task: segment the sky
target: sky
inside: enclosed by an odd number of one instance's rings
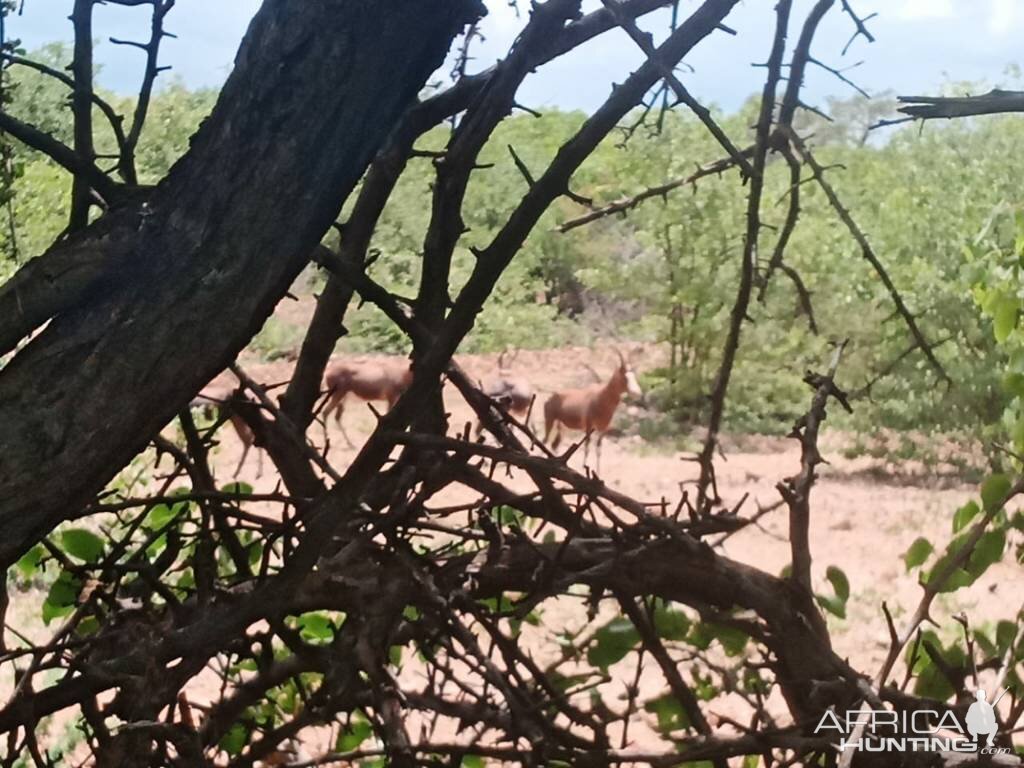
[[[879,14],[868,23],[877,40],[873,44],[859,38],[844,57],[840,52],[854,30],[849,18],[839,11],[840,2],[825,18],[812,53],[831,67],[844,68],[861,63],[846,74],[872,94],[889,89],[901,94],[934,93],[952,81],[984,82],[986,87],[1017,84],[1006,72],[1020,61],[1019,42],[1024,32],[1024,0],[850,0],[859,15]],[[735,38],[719,31],[700,44],[687,58],[679,76],[699,99],[731,112],[759,88],[764,71],[750,66],[766,59],[771,40],[774,0],[742,0],[726,22],[740,33]],[[191,86],[219,86],[230,71],[234,54],[261,0],[179,0],[166,20],[166,28],[178,36],[164,40],[161,63],[171,65],[171,74]],[[602,37],[540,69],[525,82],[518,101],[528,106],[592,110],[606,98],[614,81],[622,81],[643,59],[625,33],[617,32]],[[144,40],[148,32],[148,8],[98,4],[94,24],[101,85],[118,93],[134,93],[141,75],[142,51],[109,43],[108,37]],[[9,19],[8,32],[30,50],[46,42],[71,39],[70,11],[73,0],[25,0],[23,14]],[[480,27],[486,39],[474,44],[471,70],[483,68],[505,53],[522,24],[505,0],[486,0],[491,11]],[[821,105],[828,96],[849,97],[854,92],[829,74],[811,68],[804,101]],[[666,13],[648,15],[640,24],[659,38],[667,27]],[[794,18],[801,22],[813,0],[794,0]],[[681,16],[697,8],[697,0],[681,0]],[[585,10],[600,6],[597,0],[584,0]]]

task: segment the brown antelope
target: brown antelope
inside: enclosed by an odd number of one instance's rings
[[[336,422],[350,449],[355,447],[346,432],[341,420],[346,396],[351,394],[365,401],[385,401],[389,410],[412,382],[411,364],[404,358],[386,358],[359,362],[338,362],[328,369],[325,378],[328,398],[324,413],[325,420],[333,410]]]
[[[525,378],[514,376],[509,366],[516,358],[518,351],[506,362],[507,349],[499,355],[498,362],[499,369],[497,375],[485,383],[482,391],[502,408],[521,421],[525,421],[528,417],[535,395],[533,387]],[[475,435],[479,436],[483,428],[482,423],[478,420],[475,431]]]
[[[231,424],[243,447],[241,456],[234,472],[234,477],[238,476],[250,449],[254,443],[255,437],[251,428],[232,408],[232,403],[236,390],[228,386],[222,387],[208,387],[198,393],[189,405],[192,410],[202,410],[208,412],[216,410],[218,417],[224,417]],[[262,477],[263,459],[262,451],[257,450],[258,464],[256,478]]]
[[[557,448],[563,427],[587,432],[584,448],[584,466],[588,458],[590,434],[596,432],[597,436],[596,448],[597,472],[600,468],[600,453],[602,441],[610,425],[623,394],[628,393],[638,398],[643,396],[634,372],[622,354],[616,350],[621,364],[605,383],[554,393],[544,404],[545,430],[545,443],[557,424],[557,432],[552,447]]]

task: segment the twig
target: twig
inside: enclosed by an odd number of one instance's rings
[[[778,484],[777,488],[789,507],[790,513],[789,517],[792,573],[792,579],[810,594],[812,590],[811,575],[811,553],[809,539],[810,511],[810,494],[816,478],[816,468],[823,460],[818,445],[819,432],[826,417],[826,409],[829,398],[834,397],[849,411],[846,395],[835,385],[835,376],[847,342],[845,339],[835,350],[827,372],[824,376],[808,373],[803,380],[815,389],[809,410],[797,423],[790,434],[801,443],[801,468],[798,474]]]
[[[760,209],[764,186],[763,174],[770,145],[770,137],[775,109],[775,95],[780,78],[791,9],[793,0],[779,0],[776,6],[776,26],[772,48],[768,61],[768,73],[762,95],[761,108],[757,126],[754,156],[754,173],[751,180],[746,217],[746,227],[738,291],[730,316],[729,330],[725,339],[722,358],[710,396],[711,411],[708,421],[707,435],[697,459],[701,467],[698,481],[696,511],[698,515],[708,514],[710,504],[717,503],[719,497],[714,472],[714,457],[725,408],[725,401],[751,297],[761,224]]]
[[[916,343],[939,378],[951,387],[953,383],[943,367],[934,354],[933,349],[918,326],[916,318],[910,311],[888,273],[875,253],[866,236],[843,205],[834,189],[825,177],[824,170],[804,143],[794,131],[788,131],[789,138],[805,163],[811,168],[818,183],[825,193],[829,202],[860,247],[864,257],[871,265],[881,280],[897,310],[903,319]]]
[[[853,9],[849,0],[842,0],[842,7],[845,13],[847,13],[853,21],[856,28],[854,33],[842,50],[842,55],[846,54],[852,44],[858,37],[863,36],[870,44],[876,40],[871,32],[867,29],[866,22],[875,17],[878,13],[873,13],[863,18],[859,17]]]
[[[724,149],[735,164],[739,166],[744,176],[750,177],[755,171],[744,154],[737,148],[714,119],[709,110],[696,100],[674,74],[671,68],[659,59],[651,36],[642,32],[631,17],[624,13],[619,0],[602,0],[603,5],[612,13],[618,23],[643,52],[655,65],[680,102],[684,103],[695,114]]]
[[[648,199],[659,197],[666,199],[669,193],[681,187],[694,183],[700,179],[712,175],[719,174],[736,165],[732,157],[726,157],[700,167],[693,173],[683,178],[673,180],[644,190],[630,197],[622,198],[590,212],[564,222],[555,229],[559,232],[563,233],[616,213],[625,213]],[[746,158],[753,155],[754,148],[751,146],[741,151]]]

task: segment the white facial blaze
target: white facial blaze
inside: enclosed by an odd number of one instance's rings
[[[629,394],[635,397],[642,397],[643,393],[634,372],[631,369],[626,371],[626,378],[627,390]]]

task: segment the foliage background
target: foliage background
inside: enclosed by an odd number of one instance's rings
[[[802,219],[786,256],[811,293],[819,334],[812,333],[792,283],[780,272],[755,308],[740,353],[727,419],[730,430],[775,433],[791,421],[801,400],[803,367],[819,362],[837,339],[851,339],[841,378],[859,397],[855,415],[839,425],[860,435],[853,449],[887,456],[936,458],[950,441],[986,445],[994,439],[1024,440],[1019,418],[1024,356],[1015,329],[1021,297],[1011,285],[1019,229],[1022,123],[1010,116],[871,131],[867,128],[893,111],[893,101],[885,94],[870,101],[859,96],[828,104],[833,123],[811,116],[802,122],[840,195],[850,205],[955,383],[941,386],[909,341],[882,286],[841,227],[815,184],[801,184]],[[504,277],[463,351],[595,343],[597,339],[642,341],[665,346],[668,365],[645,371],[645,381],[660,414],[643,426],[650,439],[701,422],[728,314],[739,257],[743,198],[734,194],[735,171],[645,202],[629,212],[560,234],[557,225],[586,211],[564,197],[551,209]],[[554,110],[537,117],[524,113],[503,122],[486,148],[469,190],[465,219],[470,232],[455,255],[453,285],[468,275],[474,259],[469,246],[489,240],[527,184],[508,151],[511,146],[529,168],[542,168],[585,115]],[[678,112],[667,114],[656,132],[646,128],[605,142],[574,178],[575,191],[601,205],[688,174],[722,153],[694,117]],[[1,278],[6,278],[18,263],[42,251],[61,232],[67,217],[67,177],[52,161],[14,145],[12,210],[16,237],[0,226]],[[428,152],[413,161],[391,198],[374,238],[373,278],[401,295],[413,295],[433,170]],[[216,101],[216,91],[191,89],[172,79],[155,95],[137,158],[142,183],[158,180],[187,147],[189,137]],[[7,71],[11,112],[63,140],[69,140],[68,93],[59,82],[30,70],[13,66]],[[394,326],[370,306],[352,313],[342,350],[399,352],[403,341]],[[275,316],[252,346],[268,358],[284,354],[300,342],[302,329]],[[777,159],[769,170],[767,199],[780,201],[768,226],[780,227],[790,183],[788,167]],[[757,105],[754,98],[736,114],[715,116],[738,142],[750,137]],[[58,69],[71,57],[65,45],[55,43],[30,55]],[[435,129],[419,148],[439,151],[446,140],[446,129]],[[114,146],[97,111],[98,151]],[[118,111],[128,111],[129,102],[113,93],[101,93]],[[316,290],[322,279],[313,273],[300,290]]]

